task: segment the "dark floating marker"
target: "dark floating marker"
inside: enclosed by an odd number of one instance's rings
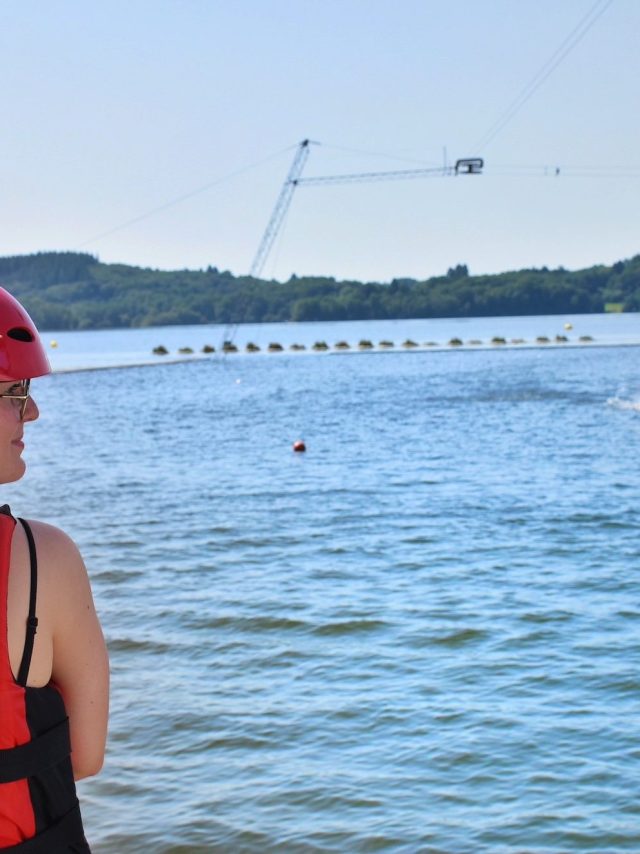
[[[294,452],[304,452],[306,451],[306,447],[305,443],[301,440],[296,440],[293,444],[292,448]]]

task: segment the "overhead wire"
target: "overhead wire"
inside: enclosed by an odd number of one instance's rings
[[[500,132],[579,43],[612,3],[614,0],[597,0],[533,77],[524,87],[499,118],[495,121],[476,145],[473,150],[480,153]]]
[[[418,164],[426,166],[430,166],[437,165],[430,161],[384,152],[378,152],[335,145],[334,144],[322,143],[324,149],[331,149],[348,153],[374,157],[378,157]]]
[[[295,148],[294,144],[271,154],[264,158],[211,181],[193,190],[176,197],[141,214],[117,225],[77,245],[77,248],[83,248],[128,227],[138,223],[193,197],[263,165],[268,162]]]
[[[489,177],[497,176],[526,177],[547,177],[594,178],[631,178],[640,177],[640,166],[619,166],[611,164],[604,166],[596,166],[584,165],[576,166],[557,164],[527,165],[519,164],[497,164],[491,163],[489,167],[485,168],[484,174]]]

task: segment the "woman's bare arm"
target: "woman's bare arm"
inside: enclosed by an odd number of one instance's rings
[[[109,683],[109,670],[106,646],[94,605],[88,575],[80,553],[71,539],[58,529],[43,523],[33,522],[32,527],[36,543],[43,590],[42,600],[49,614],[52,642],[52,680],[62,693],[69,718],[74,776],[78,779],[97,774],[103,765],[107,730]]]

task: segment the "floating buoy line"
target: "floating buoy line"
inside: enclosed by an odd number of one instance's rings
[[[354,346],[345,340],[340,340],[331,345],[322,339],[309,346],[299,343],[293,343],[286,347],[278,342],[271,342],[263,348],[251,341],[244,346],[243,351],[248,354],[265,353],[303,352],[307,351],[316,353],[325,352],[341,353],[348,352],[415,350],[459,348],[534,346],[575,344],[585,345],[595,343],[595,339],[589,335],[583,335],[572,341],[565,334],[558,334],[553,337],[541,335],[530,341],[523,338],[514,338],[508,339],[502,336],[494,336],[488,342],[478,339],[470,339],[466,341],[458,337],[453,337],[444,344],[434,341],[418,342],[408,338],[398,344],[384,338],[376,344],[368,339],[361,339]],[[217,350],[213,345],[205,344],[199,352],[205,355],[229,355],[241,352],[241,348],[232,341],[226,340]],[[152,353],[157,356],[167,356],[171,353],[163,344],[153,348]],[[188,346],[178,348],[177,353],[182,356],[196,355],[194,349]],[[567,323],[564,328],[569,331],[573,326]]]

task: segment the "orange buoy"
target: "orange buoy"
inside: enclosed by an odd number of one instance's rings
[[[305,443],[301,440],[296,440],[293,444],[292,448],[294,452],[304,452],[306,451],[306,447]]]

